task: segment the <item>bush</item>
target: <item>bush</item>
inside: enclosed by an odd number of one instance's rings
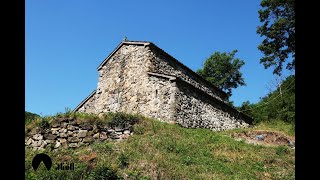
[[[100,119],[97,120],[93,123],[98,127],[102,127],[107,124],[106,122]]]
[[[38,123],[38,126],[42,129],[44,130],[50,128],[50,125],[48,121],[43,119],[43,120]]]
[[[109,113],[107,116],[108,125],[112,127],[116,127],[125,128],[138,122],[139,121],[139,117],[135,115],[131,115],[120,112],[116,113]]]

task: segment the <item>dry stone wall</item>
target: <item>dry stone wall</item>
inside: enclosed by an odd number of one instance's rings
[[[245,122],[245,118],[242,114],[238,114],[234,112],[227,108],[225,104],[219,103],[211,97],[200,92],[196,88],[189,84],[182,81],[177,82],[178,88],[176,98],[177,106],[177,110],[176,121],[184,127],[191,128],[207,128],[216,131],[238,128],[248,127],[249,123]]]
[[[95,141],[100,141],[113,140],[117,141],[121,140],[126,139],[133,134],[132,130],[132,126],[128,126],[124,128],[117,127],[113,128],[106,126],[92,125],[88,123],[82,123],[77,120],[65,118],[58,118],[53,120],[49,128],[45,129],[38,127],[33,128],[27,135],[25,139],[25,146],[31,148],[35,150],[40,150],[49,147],[53,149],[66,148],[76,148],[84,145],[88,145]]]

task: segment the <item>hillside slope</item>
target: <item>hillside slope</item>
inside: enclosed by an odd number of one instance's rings
[[[252,129],[242,129],[220,132],[213,132],[207,129],[189,129],[183,128],[176,124],[169,124],[146,118],[141,117],[140,123],[134,125],[134,135],[130,136],[129,139],[121,141],[97,142],[85,147],[81,147],[76,149],[62,149],[55,152],[48,149],[40,152],[31,150],[26,147],[25,174],[27,179],[136,179],[243,179],[277,179],[281,178],[294,179],[294,169],[295,167],[294,150],[286,146],[266,146],[249,144],[244,141],[237,141],[231,137],[231,134],[251,131]],[[32,158],[37,154],[42,152],[47,154],[52,158],[53,166],[48,172],[42,163],[37,171],[32,170]],[[287,134],[291,132],[290,125],[286,124],[275,125],[262,124],[264,125],[254,127],[254,129],[265,129],[272,130],[272,127],[278,127],[277,131]],[[75,163],[75,170],[56,170],[57,163]]]

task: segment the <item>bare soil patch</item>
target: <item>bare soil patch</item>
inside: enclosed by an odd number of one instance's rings
[[[269,145],[273,146],[286,145],[292,147],[296,146],[295,145],[295,141],[294,137],[291,137],[279,132],[268,131],[264,130],[252,130],[254,131],[249,131],[245,132],[237,133],[232,134],[231,137],[236,138],[234,139],[240,140],[244,139],[247,143],[250,143],[262,145]]]

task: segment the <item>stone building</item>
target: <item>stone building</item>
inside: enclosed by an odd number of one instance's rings
[[[97,88],[74,109],[74,111],[98,114],[108,112],[116,112],[137,113],[163,121],[177,123],[184,127],[197,128],[208,128],[216,131],[243,127],[247,127],[252,122],[251,118],[233,108],[226,103],[227,97],[226,93],[208,82],[197,74],[151,42],[141,41],[131,41],[123,40],[116,48],[98,67],[98,83]]]

